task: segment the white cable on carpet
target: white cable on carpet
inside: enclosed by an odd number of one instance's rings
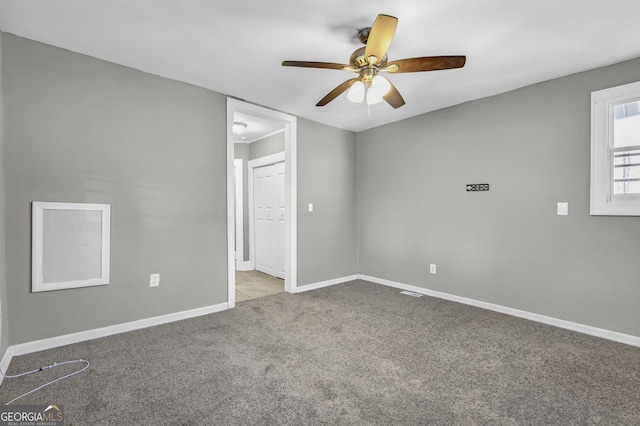
[[[81,369],[51,381],[40,386],[13,399],[4,405],[8,405],[12,403],[49,385],[63,380],[78,374],[87,369],[90,365],[89,361],[81,359],[76,360],[68,361],[56,363],[46,366],[30,371],[25,372],[14,375],[5,375],[0,370],[0,374],[5,378],[13,379],[44,371],[48,369],[60,366],[65,365],[83,362],[87,364]]]

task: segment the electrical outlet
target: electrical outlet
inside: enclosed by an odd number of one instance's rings
[[[557,205],[557,215],[568,215],[568,202],[558,202]]]
[[[150,274],[150,278],[149,285],[151,287],[158,287],[160,282],[160,274],[158,273],[154,273],[156,274]]]
[[[430,264],[430,273],[432,274],[436,274],[436,264]]]

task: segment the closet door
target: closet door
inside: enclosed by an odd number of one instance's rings
[[[276,276],[276,254],[275,245],[277,241],[275,208],[277,200],[277,189],[275,171],[275,166],[267,166],[254,169],[254,219],[255,225],[254,229],[255,261],[256,270],[272,275]]]

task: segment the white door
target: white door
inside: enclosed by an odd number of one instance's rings
[[[284,194],[284,163],[275,164],[254,169],[254,220],[255,224],[254,231],[255,262],[256,270],[281,278],[285,278],[284,252],[285,225]]]
[[[271,246],[276,236],[274,226],[274,209],[276,192],[275,177],[274,173],[276,169],[272,166],[267,166],[254,169],[254,207],[255,211],[254,215],[255,225],[255,260],[256,270],[275,276],[275,255],[276,251]]]

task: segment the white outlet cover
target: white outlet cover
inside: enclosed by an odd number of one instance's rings
[[[568,215],[568,202],[558,202],[557,205],[557,215]]]
[[[430,273],[432,274],[436,274],[436,265],[434,264],[430,264]]]
[[[308,212],[313,212],[313,203],[309,203],[308,206]]]
[[[158,287],[160,282],[160,274],[150,274],[150,278],[149,285],[151,287]]]

